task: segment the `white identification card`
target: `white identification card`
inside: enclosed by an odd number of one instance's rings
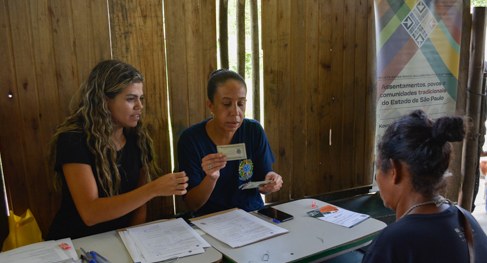
[[[226,156],[228,161],[238,160],[247,159],[247,156],[246,152],[245,143],[240,143],[238,144],[222,145],[218,145],[217,148],[218,153],[222,153]]]
[[[269,183],[273,181],[269,180],[266,180],[264,181],[258,181],[250,182],[240,185],[239,187],[241,190],[250,189],[256,188]]]

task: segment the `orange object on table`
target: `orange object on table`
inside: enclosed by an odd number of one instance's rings
[[[320,208],[320,210],[321,213],[333,213],[338,211],[338,208],[334,206],[330,205],[326,205]]]

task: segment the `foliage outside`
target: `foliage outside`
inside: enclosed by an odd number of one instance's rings
[[[486,7],[487,5],[487,0],[472,0],[471,2],[471,6],[474,7],[479,6]]]

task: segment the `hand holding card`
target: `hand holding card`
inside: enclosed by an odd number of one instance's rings
[[[238,144],[222,145],[218,145],[217,148],[217,152],[223,154],[227,157],[227,161],[229,161],[247,159],[246,149],[245,147],[245,143],[240,143]]]
[[[261,186],[272,182],[271,180],[266,180],[264,181],[260,181],[250,182],[243,184],[239,186],[239,189],[243,190],[257,188]]]

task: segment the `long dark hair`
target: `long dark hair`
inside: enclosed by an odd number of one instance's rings
[[[67,132],[82,132],[86,133],[88,147],[95,158],[96,172],[95,176],[101,184],[101,187],[108,196],[116,195],[119,191],[121,178],[116,163],[116,148],[110,139],[113,129],[113,125],[110,112],[107,105],[106,98],[113,98],[129,85],[133,83],[143,83],[144,79],[141,73],[131,65],[117,60],[106,60],[97,64],[92,70],[87,80],[81,86],[70,102],[71,113],[64,122],[59,125],[50,143],[50,162],[53,167],[55,163],[57,142],[60,134]],[[153,143],[141,118],[135,128],[124,128],[124,132],[137,134],[137,143],[141,151],[141,162],[146,176],[146,180],[150,181],[152,177],[157,177],[160,171],[154,159],[155,155],[153,148]],[[60,174],[56,172],[55,183],[55,189],[59,188],[61,180]]]
[[[448,142],[462,141],[465,135],[465,129],[462,117],[442,117],[433,122],[422,110],[416,110],[407,115],[402,117],[389,126],[378,145],[378,158],[381,164],[380,170],[387,172],[391,167],[391,162],[388,160],[399,160],[406,163],[412,176],[412,182],[414,190],[425,195],[431,195],[437,191],[443,180],[443,176],[448,167],[451,153],[451,144]]]

